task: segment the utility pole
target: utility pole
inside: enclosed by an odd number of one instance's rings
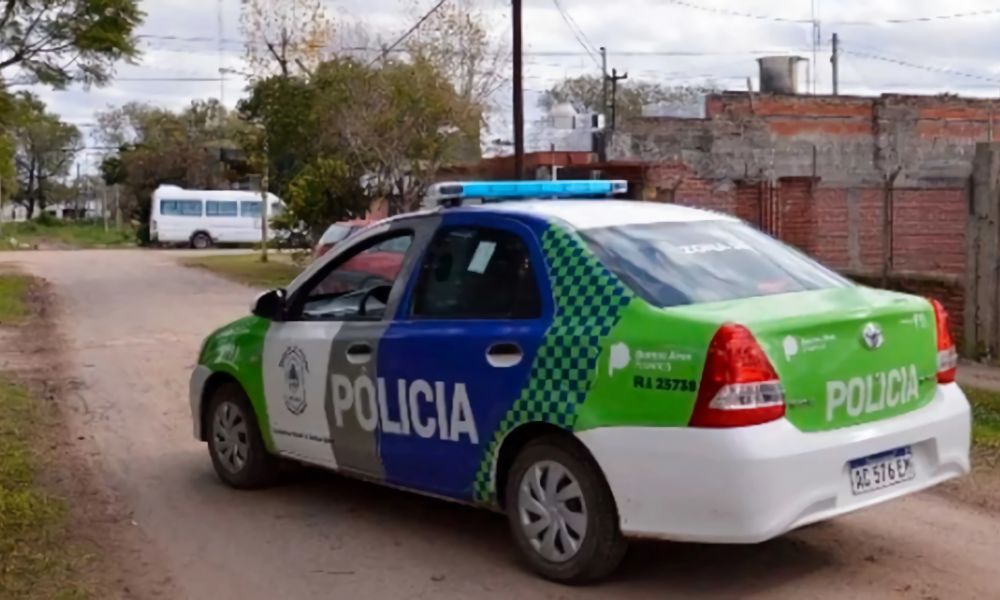
[[[832,87],[833,95],[835,96],[839,95],[839,37],[837,33],[833,33],[832,38],[832,55],[831,59],[832,67]]]
[[[261,195],[262,199],[261,210],[261,253],[260,260],[263,264],[268,262],[268,249],[269,205],[268,189],[269,183],[269,153],[267,140],[265,138],[264,147],[264,164],[261,179]]]
[[[80,218],[80,197],[81,193],[80,178],[80,162],[77,160],[76,165],[75,197],[74,204],[74,219],[79,220]],[[65,208],[62,215],[65,219]]]
[[[615,131],[617,122],[617,86],[619,81],[628,79],[628,74],[626,73],[620,76],[618,74],[617,69],[613,69],[610,79],[611,87],[611,124],[610,129]]]
[[[224,37],[224,0],[218,0],[217,11],[218,50],[218,57],[220,77],[220,104],[224,109],[225,105],[225,86],[226,80],[224,72],[225,54],[223,41]]]
[[[120,231],[123,225],[123,221],[120,207],[119,184],[116,183],[114,186],[114,202],[115,218],[116,230]]]
[[[608,85],[607,54],[606,47],[602,46],[600,49],[602,68],[602,114],[606,119],[608,115]]]
[[[524,179],[524,120],[522,63],[523,59],[522,44],[522,0],[512,0],[512,20],[513,38],[512,42],[513,62],[513,103],[514,151],[515,179]]]

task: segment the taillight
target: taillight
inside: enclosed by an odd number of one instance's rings
[[[939,301],[931,299],[936,321],[938,367],[937,378],[939,383],[947,384],[955,382],[958,362],[958,354],[950,330],[948,313]]]
[[[757,425],[780,419],[785,415],[784,393],[778,375],[762,349],[748,329],[742,325],[725,324],[718,331],[710,344],[694,411],[689,426],[707,428],[730,428]]]

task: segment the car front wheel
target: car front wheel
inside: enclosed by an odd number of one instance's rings
[[[560,436],[548,436],[530,443],[518,456],[509,472],[505,492],[505,504],[510,528],[516,544],[531,568],[542,576],[561,583],[580,584],[601,579],[615,570],[625,555],[626,543],[620,531],[617,511],[612,494],[600,470],[585,450],[573,441]]]
[[[214,469],[221,480],[233,488],[250,489],[267,486],[274,482],[278,474],[279,460],[268,452],[261,436],[256,418],[249,400],[238,384],[229,382],[220,386],[213,395],[208,415],[209,438],[208,446]]]

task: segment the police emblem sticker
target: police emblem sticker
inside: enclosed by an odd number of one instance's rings
[[[307,409],[306,377],[309,372],[309,363],[303,350],[294,346],[288,348],[283,354],[279,363],[279,367],[283,373],[286,385],[286,391],[284,397],[286,408],[294,415],[300,415]]]

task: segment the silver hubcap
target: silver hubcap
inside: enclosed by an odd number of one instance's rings
[[[565,467],[553,461],[544,461],[535,464],[526,471],[520,483],[518,497],[518,517],[523,532],[536,551],[546,560],[559,563],[567,561],[577,554],[585,538],[587,526],[586,504],[579,483]]]
[[[231,402],[223,402],[217,408],[214,415],[212,432],[215,442],[215,453],[221,464],[229,471],[235,473],[243,468],[248,458],[249,449],[247,424],[241,409]]]

